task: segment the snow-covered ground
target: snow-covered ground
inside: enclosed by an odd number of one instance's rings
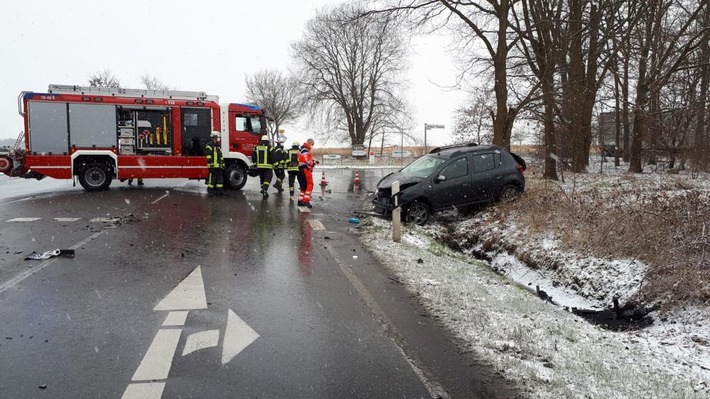
[[[434,223],[424,227],[404,225],[402,243],[392,243],[390,221],[368,217],[361,227],[363,240],[371,251],[398,276],[431,312],[439,317],[478,354],[519,387],[526,398],[710,398],[710,310],[706,307],[686,308],[662,316],[652,312],[653,325],[644,329],[622,332],[605,330],[566,310],[573,307],[602,309],[610,304],[612,294],[619,297],[622,303],[639,289],[646,272],[646,265],[636,259],[603,259],[580,255],[564,248],[555,236],[530,238],[515,222],[481,227],[481,218],[456,221],[456,231],[473,231],[504,235],[528,252],[538,252],[565,263],[564,274],[530,268],[504,251],[488,253],[493,259],[489,262],[476,261],[470,254],[454,251],[433,239],[446,233],[442,225]],[[552,297],[554,304],[540,299],[535,293],[537,285]],[[668,178],[648,174],[640,178],[655,180]],[[620,174],[609,179],[619,179],[619,185],[629,179]],[[580,285],[571,288],[575,281]]]

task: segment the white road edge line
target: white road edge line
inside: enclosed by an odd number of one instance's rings
[[[14,203],[26,201],[34,199],[36,197],[27,197],[29,198],[24,198],[16,200],[6,202],[2,203],[0,203],[0,206]]]
[[[60,258],[51,258],[42,262],[38,265],[21,273],[9,280],[4,283],[0,284],[0,293],[1,293],[19,283],[25,279],[38,272],[55,262]],[[70,248],[75,250],[89,242],[105,232],[103,230],[93,234]]]
[[[386,330],[391,334],[398,336],[400,335],[395,326],[369,292],[366,287],[356,275],[352,271],[349,266],[345,265],[332,247],[328,246],[328,250],[348,280],[378,319],[386,326]],[[418,378],[430,393],[432,398],[452,399],[438,382],[429,380],[420,368],[416,366],[396,340],[392,339],[392,341],[399,350]]]

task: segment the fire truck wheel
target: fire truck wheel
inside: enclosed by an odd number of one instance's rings
[[[245,167],[240,165],[237,163],[233,163],[228,166],[225,172],[225,180],[227,187],[233,190],[239,190],[246,184],[247,178],[247,173]]]
[[[110,185],[112,177],[110,171],[106,165],[99,163],[88,164],[79,174],[79,181],[83,188],[88,191],[98,191],[105,190]]]
[[[0,173],[9,173],[13,166],[13,162],[11,158],[8,156],[2,155],[4,156],[0,156]]]

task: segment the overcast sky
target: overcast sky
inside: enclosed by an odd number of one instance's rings
[[[49,84],[88,85],[88,76],[108,68],[125,88],[141,88],[140,77],[147,72],[169,86],[184,90],[203,91],[220,97],[220,102],[245,102],[245,76],[262,70],[275,68],[286,71],[290,62],[290,43],[300,39],[306,21],[314,16],[316,10],[327,4],[336,4],[339,0],[189,1],[149,0],[125,0],[108,2],[91,0],[27,0],[23,2],[5,2],[0,15],[0,138],[16,138],[23,128],[22,118],[17,112],[17,97],[21,91],[46,92]],[[428,130],[427,145],[443,145],[449,142],[449,131],[453,125],[452,111],[466,97],[461,93],[442,88],[453,84],[455,70],[444,39],[433,37],[419,37],[412,40],[409,98],[415,108],[416,133],[423,139],[425,123],[446,125],[445,130]],[[286,125],[287,140],[305,140],[315,129]]]

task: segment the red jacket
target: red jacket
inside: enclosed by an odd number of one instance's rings
[[[299,151],[298,159],[299,163],[299,167],[306,167],[312,171],[315,165],[315,163],[312,157],[308,143],[304,143],[301,147]]]

